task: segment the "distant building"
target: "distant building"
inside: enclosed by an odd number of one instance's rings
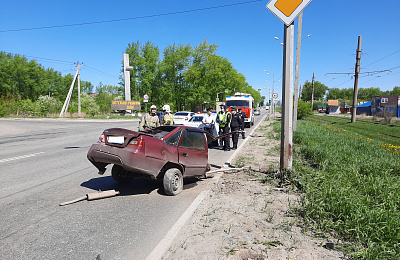
[[[399,110],[400,104],[400,96],[392,95],[381,95],[383,96],[378,96],[372,97],[371,102],[371,113],[372,115],[376,115],[380,113],[380,112],[387,111],[393,112],[393,113],[396,117],[400,117],[400,108]]]
[[[326,108],[326,113],[329,114],[339,114],[340,112],[339,104],[338,100],[328,100],[328,104]]]
[[[366,102],[357,106],[356,113],[358,115],[364,114],[369,115],[371,115],[371,101],[367,101],[369,102]]]

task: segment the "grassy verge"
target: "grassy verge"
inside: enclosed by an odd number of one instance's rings
[[[381,133],[394,133],[389,130],[396,127],[359,122],[357,125],[339,121],[322,121],[313,117],[307,121],[299,121],[297,130],[294,134],[294,162],[290,178],[304,194],[302,198],[300,213],[308,224],[323,232],[335,234],[338,239],[351,242],[351,247],[344,248],[353,259],[400,259],[400,159],[399,154],[400,146],[393,145],[395,139],[391,139],[387,139],[386,134],[377,136],[375,132],[378,128]]]

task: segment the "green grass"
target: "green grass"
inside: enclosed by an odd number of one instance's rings
[[[398,121],[389,124],[382,122],[376,122],[371,119],[357,119],[355,123],[351,123],[351,118],[347,117],[321,116],[311,115],[313,116],[308,116],[305,120],[309,122],[313,122],[317,124],[324,125],[330,125],[335,128],[340,129],[347,130],[361,135],[364,137],[378,140],[384,143],[391,144],[396,146],[400,146],[400,125]]]
[[[346,250],[352,259],[400,259],[400,159],[399,155],[400,141],[388,134],[400,136],[399,127],[360,121],[356,123],[349,123],[350,119],[346,118],[312,116],[298,122],[298,127],[293,136],[294,144],[294,151],[293,168],[290,174],[291,181],[303,192],[299,213],[303,216],[306,224],[326,233],[333,233],[341,240],[350,242]]]

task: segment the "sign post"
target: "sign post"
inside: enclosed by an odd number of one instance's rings
[[[282,109],[281,132],[280,170],[287,169],[291,171],[292,167],[293,129],[293,77],[294,31],[294,26],[293,22],[300,13],[312,0],[271,0],[266,7],[280,19],[284,22],[284,42],[283,59],[282,92]]]

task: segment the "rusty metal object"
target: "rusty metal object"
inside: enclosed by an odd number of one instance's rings
[[[70,204],[87,199],[88,201],[93,200],[105,198],[111,197],[115,196],[119,194],[119,191],[111,190],[107,190],[109,191],[100,191],[93,193],[89,193],[84,196],[71,201],[65,202],[58,205],[63,206]]]

